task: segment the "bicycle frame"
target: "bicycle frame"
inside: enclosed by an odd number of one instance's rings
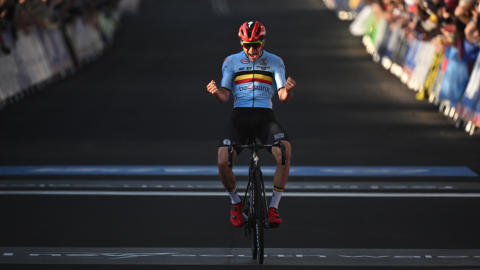
[[[261,171],[259,163],[258,164],[259,159],[258,150],[262,149],[258,147],[254,147],[250,150],[252,151],[251,157],[252,155],[251,163],[249,169],[249,179],[245,193],[243,202],[244,206],[247,198],[247,194],[250,194],[249,199],[249,213],[253,213],[258,214],[253,210],[254,204],[254,198],[253,194],[255,194],[255,190],[256,185],[255,181],[260,181],[262,196],[264,198],[263,205],[266,212],[269,210],[266,207],[267,203],[265,189],[263,180],[263,176],[258,179],[254,178],[254,173],[256,169]],[[264,228],[267,229],[269,228],[268,219],[266,219]],[[249,222],[249,217],[244,213],[245,222]],[[257,216],[252,217],[257,219]],[[245,230],[248,230],[247,226]]]
[[[264,145],[256,143],[254,139],[252,144],[242,145],[236,146],[234,142],[229,146],[229,168],[233,165],[232,159],[235,147],[251,149],[251,160],[249,170],[249,179],[242,204],[245,205],[248,194],[248,209],[246,206],[243,213],[245,228],[245,236],[250,236],[252,252],[252,257],[258,259],[259,264],[263,264],[264,254],[264,242],[263,229],[268,229],[269,227],[267,201],[263,179],[263,177],[259,163],[259,156],[258,151],[263,148],[268,147],[279,147],[282,154],[282,166],[286,163],[285,145],[282,144],[280,140],[274,144]]]
[[[249,179],[243,202],[244,206],[246,199],[248,193],[253,194],[253,188],[255,183],[252,184],[254,177],[255,170],[260,170],[261,173],[259,162],[259,156],[258,151],[263,148],[268,147],[277,147],[281,150],[282,156],[282,165],[285,165],[286,161],[285,145],[279,140],[273,144],[264,144],[258,143],[253,139],[253,143],[248,145],[248,139],[246,145],[237,145],[233,141],[228,148],[229,154],[228,166],[232,168],[233,164],[232,159],[235,147],[243,148],[247,148],[251,149],[251,163],[249,169]],[[261,181],[262,194],[265,199],[264,205],[267,206],[266,200],[266,196],[265,189],[263,181],[263,177],[258,181]],[[248,224],[248,216],[244,213],[245,224]],[[253,207],[253,202],[249,201],[249,208]],[[249,209],[250,213],[254,212],[253,209]],[[249,196],[249,200],[252,200],[253,196]],[[268,219],[266,222],[267,229],[268,227]]]

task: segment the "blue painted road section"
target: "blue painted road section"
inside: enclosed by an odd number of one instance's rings
[[[218,176],[218,170],[216,166],[0,166],[0,176],[27,175],[153,175],[186,175],[193,176],[197,175]],[[392,167],[377,166],[371,167],[367,166],[359,167],[346,167],[342,166],[334,167],[310,166],[292,166],[290,172],[290,176],[342,176],[363,177],[387,176],[436,177],[477,177],[478,175],[466,167],[404,167],[400,166]],[[235,174],[239,176],[244,176],[248,175],[248,166],[237,166],[233,168]],[[276,167],[272,166],[264,166],[262,169],[264,175],[273,177]]]

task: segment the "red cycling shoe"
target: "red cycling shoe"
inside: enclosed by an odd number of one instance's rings
[[[271,228],[278,228],[282,222],[282,221],[278,213],[278,209],[274,208],[269,208],[268,212],[269,226]]]
[[[231,215],[230,219],[233,226],[238,227],[242,227],[244,223],[243,210],[243,204],[241,203],[237,204],[233,204],[231,210]]]

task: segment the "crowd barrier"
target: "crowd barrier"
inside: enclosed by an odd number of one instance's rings
[[[10,54],[0,53],[0,110],[8,104],[18,101],[28,94],[43,88],[50,83],[64,77],[79,68],[97,58],[112,44],[118,21],[121,15],[136,13],[141,0],[121,0],[117,10],[113,15],[101,12],[93,17],[79,17],[69,24],[54,26],[48,29],[40,29],[34,26],[32,31],[28,34],[18,29],[16,42],[9,33],[1,33],[4,42],[11,50]]]
[[[480,126],[480,73],[479,48],[460,37],[452,45],[445,48],[441,47],[438,38],[428,41],[423,41],[415,39],[408,39],[398,24],[392,29],[385,19],[376,17],[370,6],[365,6],[355,12],[354,19],[349,28],[353,36],[363,36],[362,40],[367,52],[372,55],[372,59],[398,78],[410,89],[415,91],[417,100],[428,99],[429,102],[437,106],[441,112],[451,119],[457,128],[462,128],[471,135],[477,134]],[[340,15],[340,11],[351,12],[352,8],[343,4],[339,10],[336,5],[336,10]],[[349,0],[325,0],[325,2],[333,1],[341,3]]]

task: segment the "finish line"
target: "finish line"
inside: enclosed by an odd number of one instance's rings
[[[252,259],[250,248],[131,248],[127,247],[119,248],[61,247],[0,247],[0,264],[18,264],[83,265],[87,264],[94,265],[256,265],[257,261]],[[444,266],[480,266],[480,250],[476,249],[455,250],[437,249],[313,249],[291,248],[266,248],[264,265],[305,265],[328,266]]]
[[[153,176],[158,175],[166,175],[215,176],[219,175],[217,166],[134,166],[126,165],[124,166],[0,166],[0,176],[29,175],[149,175]],[[397,176],[410,177],[477,177],[478,175],[466,167],[459,167],[449,166],[445,167],[435,166],[428,167],[380,166],[368,166],[358,167],[336,166],[332,167],[316,166],[292,166],[290,170],[290,176],[315,176],[360,177],[393,177]],[[233,169],[234,173],[239,176],[248,176],[248,166],[235,166]],[[265,176],[273,176],[276,168],[275,166],[262,166],[262,171]]]

